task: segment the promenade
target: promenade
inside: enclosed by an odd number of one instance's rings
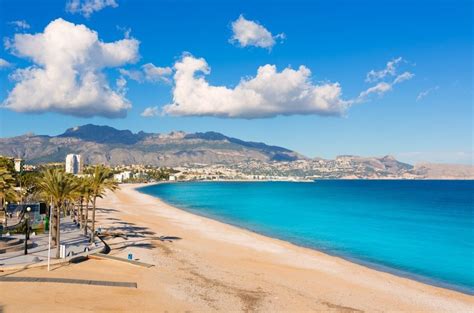
[[[48,261],[48,253],[49,233],[35,235],[31,234],[28,243],[28,254],[24,256],[24,248],[17,251],[11,251],[4,253],[0,253],[0,270],[17,266],[19,267],[24,266],[28,267],[32,265],[40,265]],[[98,239],[92,244],[89,243],[89,238],[83,235],[83,231],[68,217],[61,219],[61,244],[66,246],[66,259],[55,259],[56,253],[56,247],[51,247],[51,263],[60,263],[87,251],[91,253],[98,252],[103,248],[102,242]],[[16,234],[8,237],[12,238],[24,240],[25,234]]]

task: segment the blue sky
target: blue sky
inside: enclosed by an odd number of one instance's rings
[[[48,1],[0,0],[0,30],[4,45],[0,53],[0,81],[1,87],[0,134],[3,138],[28,132],[55,135],[70,127],[91,123],[135,131],[162,132],[181,130],[191,132],[212,130],[243,139],[284,146],[309,156],[331,158],[343,154],[379,156],[390,154],[410,163],[425,161],[455,163],[471,163],[473,151],[472,70],[473,69],[472,1],[199,1],[103,0],[103,8],[86,11],[87,0],[77,0],[73,9],[69,0]],[[84,34],[96,31],[98,38],[94,44],[115,43],[125,38],[128,55],[119,54],[122,45],[104,56],[91,48],[87,62],[70,66],[72,82],[91,74],[103,93],[90,101],[88,95],[76,96],[76,85],[66,85],[68,73],[44,83],[42,68],[59,69],[69,68],[69,59],[55,53],[64,43],[46,41],[47,49],[23,34],[46,34],[45,28],[50,25],[50,33],[58,34],[63,30],[77,30],[82,23]],[[143,65],[152,63],[155,76],[147,77]],[[367,80],[367,74],[372,70],[380,75],[378,79]],[[376,86],[389,88],[373,90],[366,97],[360,94]],[[391,74],[386,63],[398,59]],[[151,117],[142,116],[145,108],[153,108]],[[394,81],[405,72],[410,74],[398,84]],[[31,73],[39,68],[33,81],[25,72]],[[60,37],[67,45],[71,35]],[[122,88],[117,85],[117,79],[127,83]],[[129,73],[140,75],[137,82]],[[53,92],[44,85],[57,86]],[[108,100],[111,96],[118,97],[116,102]],[[245,23],[237,23],[241,14]]]

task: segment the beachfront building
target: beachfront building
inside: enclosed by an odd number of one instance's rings
[[[23,171],[24,160],[20,158],[15,158],[14,161],[14,167],[16,172],[18,172],[18,173]]]
[[[82,158],[81,155],[75,154],[69,154],[66,156],[65,165],[65,169],[67,173],[76,174],[74,175],[81,174],[82,174],[83,166]]]
[[[115,174],[114,175],[114,180],[115,180],[120,183],[130,179],[131,177],[131,171],[125,171]]]

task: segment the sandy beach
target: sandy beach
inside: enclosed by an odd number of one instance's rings
[[[332,256],[261,235],[177,209],[151,196],[142,194],[135,190],[139,185],[121,185],[121,190],[109,194],[98,202],[98,226],[116,236],[107,236],[107,242],[112,247],[111,255],[125,258],[130,252],[138,261],[155,265],[148,268],[111,260],[91,259],[80,263],[60,266],[49,272],[42,268],[0,273],[1,276],[50,277],[136,282],[137,288],[112,287],[49,283],[0,282],[0,312],[160,312],[385,312],[474,312],[474,297],[458,292],[432,286],[372,269]]]

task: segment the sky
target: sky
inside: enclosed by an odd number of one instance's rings
[[[216,131],[232,137],[286,147],[310,157],[333,158],[338,155],[392,156],[409,163],[429,162],[473,164],[473,4],[471,0],[388,1],[199,1],[101,0],[0,0],[0,34],[3,40],[0,55],[0,137],[10,137],[28,133],[56,135],[71,127],[90,123],[140,131],[165,133],[176,130],[191,132]]]

